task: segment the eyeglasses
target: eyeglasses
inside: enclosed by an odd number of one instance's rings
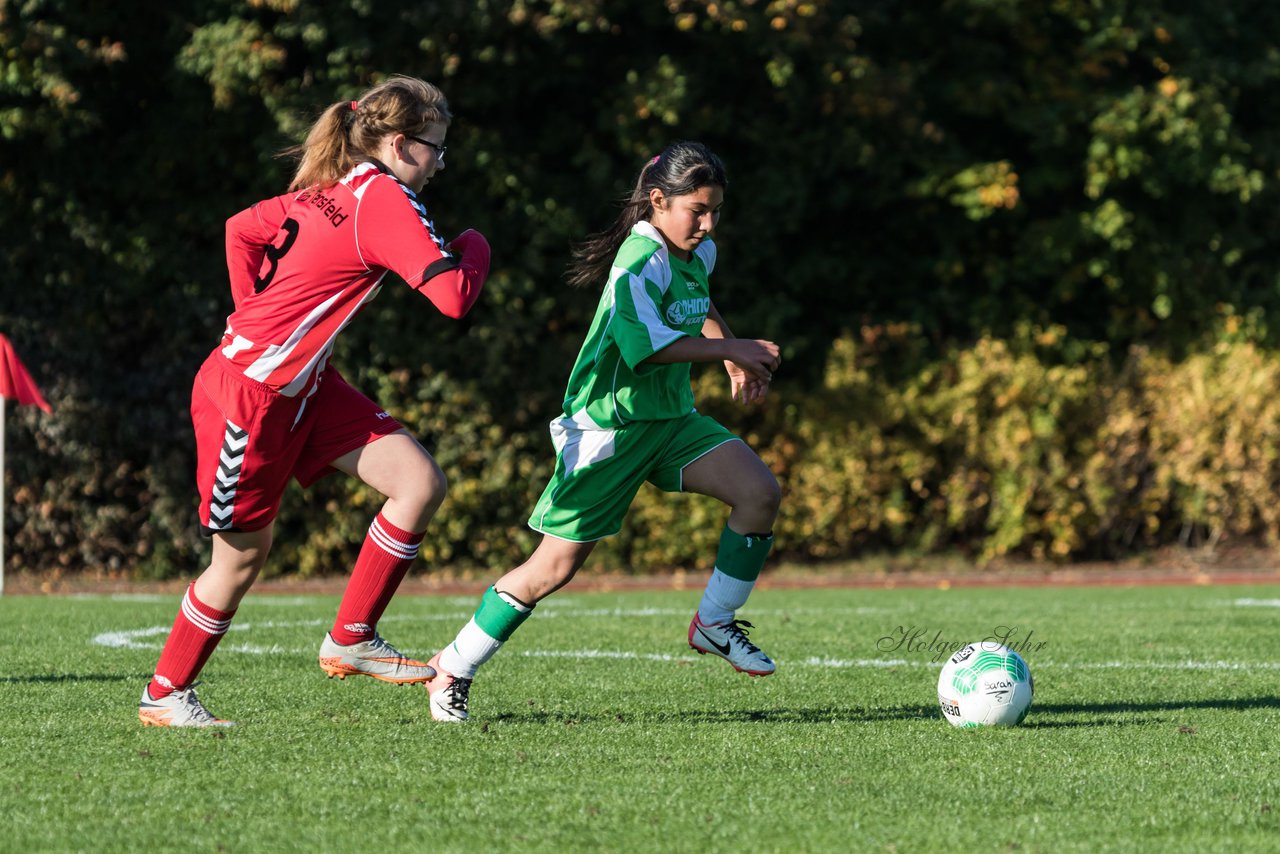
[[[443,161],[448,146],[435,143],[429,140],[406,134],[406,138],[415,141],[431,148],[435,153],[438,159]]]

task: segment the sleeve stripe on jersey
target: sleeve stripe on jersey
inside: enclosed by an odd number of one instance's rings
[[[445,248],[443,239],[439,237],[425,207],[415,194],[406,186],[397,180],[396,183],[404,193],[417,213],[421,222],[427,230],[430,236],[445,257],[450,257],[450,253]]]
[[[606,295],[609,304],[608,308],[609,314],[608,319],[598,339],[594,359],[599,364],[603,352],[609,340],[609,328],[612,324],[617,312],[616,287],[619,280],[628,274],[627,269],[615,266],[611,268]]]
[[[670,287],[672,276],[668,255],[665,246],[659,246],[658,250],[651,255],[644,265],[643,272],[648,274],[658,287],[661,293],[665,295]]]
[[[704,267],[708,276],[713,272],[716,262],[718,253],[714,240],[706,239],[694,250],[694,254],[703,261]]]
[[[685,337],[684,333],[673,329],[663,322],[657,306],[649,295],[645,286],[646,281],[645,277],[627,274],[628,286],[638,319],[644,326],[649,336],[652,352],[657,352],[681,337]]]
[[[445,255],[428,266],[423,272],[421,282],[425,283],[440,274],[458,268],[460,264],[457,258],[449,255]]]

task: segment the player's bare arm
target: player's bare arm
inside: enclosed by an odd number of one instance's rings
[[[767,380],[780,363],[780,352],[777,344],[766,340],[732,338],[714,339],[686,337],[677,340],[643,361],[649,364],[672,364],[682,362],[698,362],[731,361],[751,375]]]
[[[661,363],[708,361],[722,360],[731,380],[731,393],[734,399],[744,403],[758,402],[764,398],[773,373],[780,365],[781,359],[778,345],[768,341],[736,338],[713,302],[709,308],[702,330],[703,338],[686,338],[677,341],[650,357],[646,362]]]
[[[725,360],[724,366],[731,381],[731,397],[744,405],[761,402],[766,397],[770,381],[749,374],[731,360]],[[735,337],[713,302],[710,306],[701,332],[706,339],[717,338],[723,339]]]

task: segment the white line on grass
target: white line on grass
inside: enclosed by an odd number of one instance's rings
[[[684,656],[656,653],[640,653],[624,651],[592,650],[563,651],[551,650],[521,650],[514,653],[523,657],[542,658],[560,658],[580,660],[591,659],[658,661],[664,662],[685,661],[694,661],[698,657],[692,655]]]
[[[163,625],[131,630],[102,632],[92,639],[92,644],[116,648],[149,649],[160,649],[163,644],[163,638],[156,642],[140,643],[140,639],[166,635],[172,625]],[[689,609],[604,609],[582,610],[549,608],[537,611],[543,618],[558,617],[608,617],[621,618],[689,615]],[[425,615],[395,615],[383,617],[382,622],[437,622],[444,621],[456,623],[461,627],[472,615],[472,610]],[[308,619],[288,622],[272,621],[232,623],[230,630],[235,631],[321,626],[331,625],[330,619]]]
[[[1031,662],[1036,669],[1111,670],[1220,671],[1280,670],[1280,662],[1184,661],[1170,662],[1144,661],[1067,662],[1048,659],[1036,659]],[[699,656],[593,649],[574,650],[517,650],[514,654],[525,657],[582,660],[626,660],[668,662],[697,661]],[[812,656],[808,658],[781,662],[793,667],[836,669],[940,668],[941,663],[923,659],[882,659],[868,658],[848,659]],[[162,642],[141,642],[145,638],[159,638],[168,634],[169,626],[154,626],[137,630],[101,633],[93,638],[93,644],[116,648],[159,650]],[[243,643],[220,647],[226,651],[260,655],[294,653],[301,654],[310,650],[293,649],[274,644],[266,647]],[[326,625],[328,620],[318,620],[232,625],[231,630],[242,632],[252,629],[310,627]],[[401,617],[402,620],[422,618]]]
[[[822,657],[810,657],[793,663],[801,666],[844,669],[845,668],[873,668],[922,667],[941,668],[941,662],[934,662],[923,659],[917,660],[895,659],[855,659],[851,660]]]
[[[640,617],[673,616],[682,615],[687,617],[692,613],[691,609],[670,609],[650,608],[632,609],[610,608],[586,609],[566,609],[543,606],[534,612],[542,617]]]
[[[625,617],[642,616],[678,616],[691,617],[694,607],[629,609],[615,608],[586,608],[576,604],[553,603],[539,606],[535,613],[547,616],[621,616]],[[757,616],[788,616],[798,614],[847,615],[851,614],[860,615],[896,613],[894,609],[870,607],[836,608],[812,608],[804,607],[764,609],[752,607],[747,614]]]
[[[1083,670],[1244,671],[1252,670],[1271,671],[1280,670],[1280,662],[1185,661],[1126,661],[1076,662],[1037,658],[1029,661],[1036,669],[1044,667]],[[585,650],[521,650],[514,653],[527,657],[591,660],[695,661],[699,656],[589,649]],[[939,668],[942,664],[923,657],[916,659],[837,658],[813,656],[784,662],[790,666],[842,669],[916,667]],[[171,626],[166,624],[138,629],[103,632],[92,638],[93,645],[142,650],[160,650]],[[545,617],[644,617],[684,615],[688,609],[576,609],[572,607],[539,611]],[[231,625],[230,630],[240,633],[252,630],[310,628],[330,625],[329,619],[245,622]],[[382,618],[384,622],[432,622],[447,621],[461,624],[472,616],[469,610],[446,614],[418,615],[395,615]],[[223,645],[226,651],[257,655],[304,652],[274,644],[263,646],[247,643]],[[1271,604],[1280,607],[1280,600],[1239,599],[1236,604]]]
[[[88,593],[71,593],[67,598],[78,600],[101,600],[125,602],[152,602],[168,600],[172,601],[175,597],[170,595],[135,593],[94,594]]]
[[[170,630],[170,626],[155,626],[142,629],[100,633],[92,639],[92,643],[96,645],[117,648],[146,649],[160,649],[161,643],[152,644],[138,643],[138,639],[156,636],[166,636]]]
[[[1036,666],[1046,666],[1074,669],[1128,669],[1151,670],[1200,671],[1219,671],[1280,670],[1280,662],[1188,661],[1177,662],[1071,662],[1037,661]]]
[[[1247,607],[1251,606],[1258,607],[1280,607],[1280,599],[1267,599],[1245,598],[1235,599],[1233,604],[1237,606],[1242,606]]]
[[[1032,659],[1028,662],[1038,669],[1044,667],[1079,670],[1145,670],[1210,671],[1280,670],[1280,662],[1193,661],[1189,660],[1171,662],[1165,661],[1125,661],[1081,662],[1059,661],[1051,659]],[[885,659],[862,659],[850,660],[812,657],[801,661],[789,662],[794,665],[839,668],[887,668],[903,666],[940,668],[942,663],[925,660]]]
[[[140,629],[103,632],[93,638],[92,643],[96,645],[117,648],[144,649],[160,649],[163,645],[163,638],[172,629],[168,624]],[[272,621],[232,624],[228,631],[243,632],[251,630],[328,626],[333,621],[326,619],[310,619],[297,621]],[[406,621],[437,621],[446,620],[458,622],[469,618],[470,613],[430,615],[425,617],[404,615],[384,617],[382,622]],[[280,652],[282,648],[274,646],[267,648],[242,646],[221,647],[232,651],[261,652]],[[144,638],[151,638],[162,636],[159,642],[147,643],[138,642]]]
[[[1226,661],[1138,662],[1111,661],[1107,662],[1065,662],[1049,660],[1036,660],[1031,662],[1037,668],[1089,670],[1104,669],[1218,671],[1259,670],[1280,670],[1280,662],[1230,662]],[[589,650],[522,650],[515,653],[524,657],[590,660],[697,661],[697,655],[648,654],[623,651]],[[805,659],[779,661],[793,667],[809,667],[833,669],[860,669],[865,668],[888,669],[903,667],[913,667],[939,669],[942,663],[921,659],[844,659],[824,657],[810,657]]]
[[[541,658],[559,658],[584,660],[595,659],[657,661],[665,662],[696,661],[700,658],[696,655],[680,655],[599,650],[520,650],[516,654],[524,657]],[[927,661],[909,661],[901,659],[882,660],[874,659],[844,660],[812,657],[807,659],[785,662],[790,666],[837,668],[870,667],[887,668],[902,666],[913,666],[940,667]]]

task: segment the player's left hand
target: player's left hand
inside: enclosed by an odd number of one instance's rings
[[[724,364],[731,381],[731,395],[734,400],[744,405],[759,403],[765,399],[770,385],[769,381],[749,374],[732,362],[726,361]]]

